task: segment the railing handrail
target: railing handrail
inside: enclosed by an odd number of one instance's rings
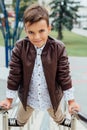
[[[71,124],[74,126],[71,126],[71,130],[76,130],[76,125],[75,127],[76,122],[75,118],[80,121],[85,122],[83,123],[82,123],[85,127],[84,123],[87,123],[87,115],[81,112],[82,111],[76,112],[78,111],[73,111],[73,116],[72,114],[73,118],[71,118],[73,123]],[[10,109],[3,109],[3,107],[0,107],[0,113],[3,113],[1,114],[8,112],[8,110],[10,110],[17,106],[18,106],[19,102],[16,102],[16,103],[12,105]],[[8,118],[6,118],[5,123],[7,119]],[[65,128],[63,129],[65,130]],[[7,117],[7,114],[6,115]],[[86,126],[86,128],[87,128],[87,127]],[[61,129],[61,128],[60,127],[60,129]],[[29,128],[29,130],[30,130],[30,129]]]
[[[73,111],[73,115],[79,120],[83,121],[83,122],[87,123],[87,115],[81,112],[82,111],[76,112],[78,111]]]
[[[83,127],[87,129],[87,115],[86,114],[81,112],[81,111],[78,112],[74,111],[73,113],[73,117],[72,121],[73,123],[71,124],[73,125],[76,124],[75,121],[76,123],[76,119],[81,123]],[[73,126],[72,126],[72,130],[75,130],[76,130],[76,128],[74,129]]]
[[[35,110],[29,120],[29,122],[24,126],[26,127],[19,127],[19,130],[26,130],[24,129],[29,130],[31,130],[33,127],[34,125],[36,130],[40,130],[41,125],[43,121],[44,115],[44,113],[42,112],[39,113],[38,110]],[[5,130],[11,130],[12,127],[10,126],[8,126],[8,112],[9,110],[13,110],[15,108],[13,107],[18,107],[18,104],[20,103],[15,103],[11,106],[12,107],[8,109],[4,109],[4,107],[0,107],[0,114],[2,114],[2,117],[3,121],[2,121],[3,123],[2,126],[3,124],[2,129]],[[38,121],[39,115],[40,117],[40,123],[39,124],[37,123]],[[38,124],[38,126],[36,125]],[[16,111],[17,111],[17,110],[16,109]],[[10,117],[9,116],[9,118],[10,118]],[[12,117],[11,116],[11,118],[12,118]],[[35,122],[36,122],[36,123],[35,124]]]
[[[0,106],[0,114],[4,112],[8,112],[10,110],[15,109],[13,108],[18,107],[20,100],[19,102],[19,98],[16,98],[14,103],[13,103],[9,109],[7,109],[2,106]]]
[[[2,106],[0,106],[0,113],[11,110],[12,109],[17,106],[18,106],[19,103],[17,103],[13,104],[9,109],[7,109]]]

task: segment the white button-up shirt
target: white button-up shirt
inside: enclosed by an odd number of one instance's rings
[[[28,105],[34,108],[35,109],[41,109],[39,110],[47,109],[51,107],[52,107],[52,106],[49,94],[47,87],[47,85],[43,69],[41,58],[41,54],[44,47],[43,45],[41,48],[35,47],[37,52],[37,57],[36,55],[35,63],[33,71],[31,80],[29,88],[28,96],[27,101],[27,105]],[[72,87],[71,89],[69,89],[65,91],[64,90],[64,94],[66,101],[73,99],[74,99],[73,91]],[[15,91],[11,90],[8,89],[7,92],[7,97],[9,98],[13,98],[15,94]]]
[[[27,104],[34,108],[39,109],[37,108],[44,109],[49,109],[47,108],[52,107],[50,98],[49,93],[47,87],[46,79],[45,79],[42,63],[41,58],[41,54],[44,47],[44,46],[40,48],[35,47],[37,52],[37,57],[36,55],[35,63],[33,71],[31,80],[30,85],[29,89],[30,88],[28,95],[28,97]]]

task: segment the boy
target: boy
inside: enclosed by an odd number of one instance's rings
[[[8,109],[11,105],[13,100],[13,97],[18,89],[18,93],[21,103],[17,116],[17,120],[15,120],[15,122],[14,126],[23,126],[27,121],[31,115],[34,109],[45,110],[47,110],[50,115],[54,120],[56,122],[59,124],[70,127],[70,121],[68,124],[66,123],[68,119],[66,119],[64,115],[62,113],[59,105],[64,92],[65,97],[69,107],[69,111],[72,115],[72,109],[79,111],[79,106],[74,99],[71,78],[69,74],[69,63],[64,44],[60,41],[58,41],[50,37],[49,34],[51,30],[51,28],[49,24],[49,17],[48,13],[46,9],[39,5],[31,5],[33,6],[27,8],[24,13],[24,22],[25,30],[27,37],[21,40],[17,41],[17,42],[12,52],[12,57],[10,63],[10,70],[8,78],[8,85],[7,96],[6,100],[2,101],[0,105]],[[11,125],[10,119],[9,121],[9,125]]]

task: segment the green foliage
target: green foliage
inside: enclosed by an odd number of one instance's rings
[[[52,12],[51,11],[50,17],[53,17],[52,25],[57,32],[58,30],[58,34],[59,34],[57,38],[60,39],[61,39],[63,38],[62,31],[64,25],[68,30],[71,30],[73,27],[73,22],[76,22],[77,17],[78,17],[77,13],[79,6],[79,2],[74,2],[70,0],[53,0],[50,4]]]
[[[0,31],[0,46],[4,46],[4,41],[3,36],[1,30]]]
[[[79,35],[67,30],[63,30],[64,37],[62,41],[65,43],[68,55],[71,56],[76,56],[87,57],[87,37],[86,37]],[[57,37],[57,32],[56,31],[52,31],[50,35],[55,38]]]

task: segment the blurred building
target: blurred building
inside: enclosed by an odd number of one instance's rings
[[[85,29],[87,29],[87,0],[80,0],[80,6],[81,6],[78,11],[78,15],[81,17],[78,19],[78,23],[77,27]]]

